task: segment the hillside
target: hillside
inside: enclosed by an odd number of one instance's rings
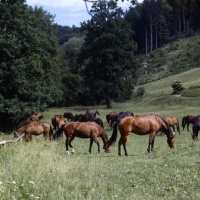
[[[152,81],[159,80],[165,77],[167,77],[196,68],[200,67],[200,35],[195,36],[176,39],[173,40],[167,44],[164,45],[160,48],[146,55],[144,55],[140,56],[140,58],[142,65],[139,72],[139,79],[138,84],[141,85],[152,82]]]

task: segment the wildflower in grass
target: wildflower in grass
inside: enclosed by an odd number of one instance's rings
[[[0,185],[2,185],[4,183],[0,181]]]
[[[34,182],[33,181],[29,181],[30,184],[34,184]]]
[[[38,197],[35,197],[35,199],[40,199],[39,195]]]
[[[12,181],[13,184],[16,184],[16,181]]]

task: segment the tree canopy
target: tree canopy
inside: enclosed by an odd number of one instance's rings
[[[123,18],[124,14],[121,8],[117,7],[116,1],[104,1],[97,2],[93,4],[91,11],[93,17],[90,21],[82,23],[81,28],[83,31],[87,30],[85,41],[80,53],[80,64],[86,63],[85,68],[83,71],[84,80],[89,92],[87,102],[91,104],[98,103],[105,99],[107,103],[107,107],[111,107],[110,100],[120,101],[129,99],[131,97],[133,88],[137,81],[137,77],[136,73],[138,65],[136,57],[134,56],[134,52],[137,48],[136,43],[132,40],[133,32],[130,25]]]
[[[1,1],[0,8],[0,56],[0,80],[1,84],[0,91],[0,117],[3,128],[7,130],[18,124],[24,119],[27,114],[43,110],[51,103],[62,94],[57,83],[59,77],[61,66],[62,54],[57,41],[56,32],[56,28],[53,24],[54,17],[41,8],[35,7],[36,8],[29,7],[21,0],[17,0],[13,1]]]

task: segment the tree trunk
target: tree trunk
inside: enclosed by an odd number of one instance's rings
[[[110,99],[106,99],[106,108],[112,108],[111,104]]]

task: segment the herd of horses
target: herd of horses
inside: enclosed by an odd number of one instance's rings
[[[52,118],[51,123],[47,122],[42,122],[40,121],[43,117],[41,113],[35,114],[30,115],[27,119],[25,124],[21,126],[18,130],[14,131],[14,136],[17,137],[24,133],[28,137],[28,141],[32,141],[32,135],[39,135],[44,134],[45,138],[51,140],[56,140],[60,138],[64,133],[66,137],[66,141],[65,144],[67,153],[70,154],[69,147],[71,148],[71,153],[74,153],[74,149],[71,143],[75,137],[84,138],[90,138],[90,142],[89,151],[91,153],[93,142],[97,144],[98,149],[98,153],[100,153],[100,144],[98,140],[99,136],[103,142],[103,148],[106,152],[110,152],[110,147],[116,142],[118,129],[120,133],[120,138],[118,142],[118,155],[121,156],[121,146],[123,145],[124,152],[127,157],[128,154],[126,146],[129,136],[131,132],[138,135],[149,135],[149,138],[147,150],[149,153],[153,150],[154,142],[155,137],[157,133],[164,133],[167,138],[167,143],[170,148],[173,149],[175,148],[175,126],[180,135],[180,128],[178,119],[175,117],[168,117],[162,118],[156,115],[152,114],[147,115],[143,116],[138,116],[129,111],[123,112],[111,112],[106,115],[106,120],[112,130],[112,134],[110,140],[104,128],[102,119],[95,116],[101,114],[95,109],[88,109],[84,114],[74,115],[70,112],[66,112],[62,115],[54,115]],[[200,116],[187,115],[182,118],[182,125],[183,131],[186,125],[189,132],[189,125],[193,123],[193,128],[192,139],[196,141],[198,138],[198,133],[200,129]]]

